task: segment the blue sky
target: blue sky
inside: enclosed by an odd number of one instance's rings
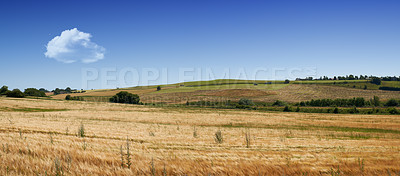
[[[11,88],[43,87],[49,89],[70,87],[75,88],[106,88],[163,83],[216,78],[225,78],[223,69],[230,69],[229,78],[267,79],[282,79],[308,75],[320,76],[355,74],[400,76],[400,1],[393,0],[377,1],[362,0],[298,1],[247,1],[225,0],[111,1],[15,1],[7,0],[0,2],[0,76],[0,85],[7,85]],[[62,32],[76,28],[80,31],[91,35],[90,41],[105,49],[103,59],[90,63],[75,62],[71,63],[64,63],[45,56],[48,43]],[[158,78],[149,82],[142,79],[146,69],[158,70],[161,74],[163,68],[168,70],[167,79]],[[99,75],[97,79],[84,86],[83,70],[96,69]],[[124,85],[119,83],[121,72],[125,70],[137,70],[139,76],[132,76],[127,72]],[[112,77],[105,87],[102,81],[107,78],[101,76],[106,69],[113,70],[106,74]],[[254,70],[266,69],[255,77],[250,76]],[[207,69],[214,73],[214,78],[204,74]],[[185,69],[185,80],[180,73]],[[273,70],[283,70],[279,75]],[[293,74],[287,74],[294,70],[300,70]],[[248,76],[241,77],[243,70]]]

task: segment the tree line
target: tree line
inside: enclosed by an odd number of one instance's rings
[[[371,80],[374,78],[378,78],[383,81],[400,81],[400,75],[399,77],[393,76],[384,76],[380,77],[371,75],[370,76],[364,75],[360,75],[358,76],[350,74],[351,75],[341,76],[333,76],[335,77],[322,76],[319,78],[307,77],[303,79],[302,78],[298,78],[295,80]]]
[[[349,99],[315,99],[317,100],[312,99],[311,101],[302,101],[293,105],[298,106],[304,106],[323,107],[372,107],[370,106],[378,107],[382,105],[390,107],[397,106],[399,106],[400,102],[400,100],[392,99],[389,100],[385,102],[386,103],[380,101],[379,97],[375,96],[369,100],[365,100],[365,99],[361,97]]]
[[[25,92],[23,92],[18,89],[9,90],[8,87],[9,86],[2,86],[0,89],[0,95],[5,95],[8,97],[22,98],[26,96],[42,97],[46,97],[46,94],[45,94],[47,90],[43,88],[40,88],[39,90],[35,88],[28,88],[23,91]]]
[[[8,90],[8,86],[3,85],[0,89],[0,95],[4,95],[8,97],[22,98],[26,96],[41,97],[46,97],[46,93],[51,92],[46,89],[44,88],[37,89],[35,88],[28,88],[23,91],[25,92],[23,92],[19,89]],[[57,89],[50,91],[54,93],[54,95],[63,94],[67,94],[74,93],[78,90],[74,89],[71,89],[70,87],[65,88],[67,89],[63,89],[55,88]],[[84,92],[86,91],[81,91]]]

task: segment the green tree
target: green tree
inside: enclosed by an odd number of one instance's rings
[[[1,87],[0,90],[0,95],[4,95],[5,94],[9,91],[7,85],[6,87],[5,85]]]
[[[399,102],[398,101],[394,99],[391,99],[387,101],[385,105],[386,106],[398,106],[399,104]]]
[[[38,90],[46,93],[49,92],[48,90],[44,88],[41,88]]]
[[[19,89],[15,89],[7,93],[7,97],[24,98],[23,97],[25,96],[23,92],[22,93]]]
[[[71,100],[71,95],[67,95],[65,98],[65,100]]]
[[[378,85],[381,85],[381,79],[377,77],[373,77],[371,81],[371,83]]]
[[[70,87],[68,87],[64,90],[68,93],[71,93],[72,91]]]
[[[339,110],[336,106],[333,111],[333,113],[338,114],[339,112]]]
[[[289,84],[290,82],[287,78],[284,82],[284,84]]]
[[[157,86],[157,91],[160,91],[161,90],[161,86]]]
[[[393,108],[389,108],[387,109],[390,114],[400,114],[400,111],[395,108],[391,107]]]
[[[137,94],[133,94],[126,91],[122,91],[118,93],[117,94],[110,98],[110,102],[119,103],[136,104],[138,104],[140,101],[140,99],[138,95]]]
[[[27,88],[26,90],[25,88],[24,94],[27,96],[32,96],[41,97],[45,97],[46,95],[45,93],[41,91],[34,88]]]
[[[53,91],[55,96],[56,95],[57,95],[61,93],[61,90],[58,88],[57,88]]]
[[[354,105],[357,107],[361,107],[365,106],[365,99],[361,97],[353,99],[355,100]]]
[[[348,80],[354,80],[355,79],[354,75],[349,75],[348,78]]]

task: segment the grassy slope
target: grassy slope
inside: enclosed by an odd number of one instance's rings
[[[220,80],[187,82],[174,84],[161,85],[162,91],[156,91],[157,85],[153,86],[145,86],[117,89],[88,90],[86,93],[80,93],[72,94],[72,96],[83,96],[86,100],[93,101],[107,101],[109,97],[113,96],[120,91],[127,91],[131,93],[139,94],[143,102],[153,102],[182,103],[188,101],[198,101],[202,100],[211,101],[219,101],[222,97],[225,100],[229,99],[235,101],[241,98],[249,98],[258,101],[271,102],[277,100],[282,100],[290,102],[295,102],[313,99],[330,98],[342,98],[363,97],[369,99],[375,95],[384,100],[391,98],[400,98],[399,92],[385,91],[378,90],[379,86],[372,84],[365,80],[335,80],[293,81],[289,84],[283,84],[283,81],[245,80],[221,79]],[[400,82],[390,81],[383,81],[381,86],[394,87],[400,87]],[[61,95],[51,96],[55,99],[64,99],[66,95]],[[363,90],[366,85],[368,90]],[[265,84],[271,82],[273,84]]]

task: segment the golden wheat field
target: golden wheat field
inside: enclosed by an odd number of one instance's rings
[[[205,109],[195,108],[154,107],[145,106],[90,102],[45,100],[0,98],[0,175],[395,175],[400,174],[400,116],[384,115],[316,114]]]

